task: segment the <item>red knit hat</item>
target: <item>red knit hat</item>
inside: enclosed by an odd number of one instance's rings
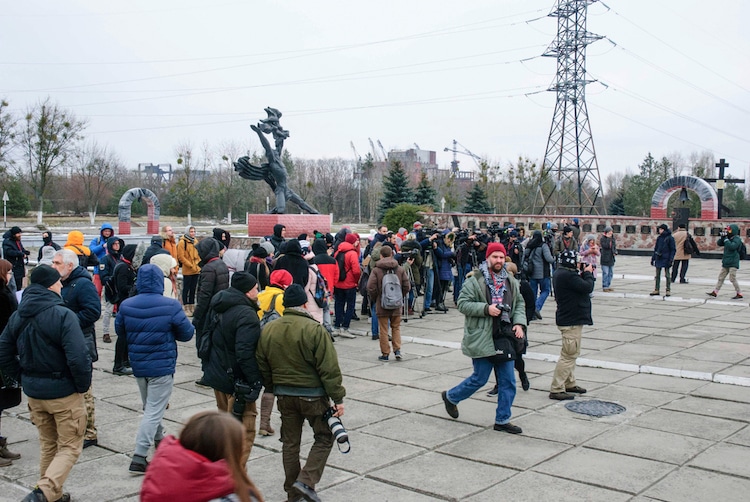
[[[345,238],[345,242],[346,242],[353,245],[357,243],[358,241],[358,237],[357,235],[353,233],[348,233]]]
[[[503,244],[498,242],[491,242],[487,247],[486,252],[486,256],[488,257],[493,253],[498,251],[502,251],[503,255],[507,255],[506,250]]]
[[[293,280],[292,275],[286,270],[281,269],[277,270],[274,270],[270,275],[269,281],[271,285],[278,286],[282,288],[285,288],[292,284]]]

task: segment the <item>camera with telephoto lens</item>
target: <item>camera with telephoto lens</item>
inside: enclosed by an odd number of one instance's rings
[[[508,313],[511,311],[511,307],[509,305],[505,304],[498,303],[494,306],[502,312],[504,312]]]
[[[236,379],[234,385],[234,403],[231,412],[232,415],[240,421],[242,422],[247,402],[255,402],[259,396],[262,385],[261,381],[250,384],[241,379]]]
[[[340,419],[334,416],[337,410],[331,406],[323,415],[324,420],[326,421],[335,441],[337,442],[337,446],[340,452],[347,453],[350,451],[351,447],[349,443],[349,437],[347,432]],[[346,450],[342,450],[342,445],[347,444]]]

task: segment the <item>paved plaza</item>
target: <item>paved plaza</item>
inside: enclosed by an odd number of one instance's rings
[[[368,318],[351,325],[364,336],[335,342],[347,389],[346,412],[342,420],[350,434],[352,449],[347,455],[333,450],[317,492],[325,502],[376,501],[410,502],[435,500],[488,501],[604,500],[609,501],[744,501],[750,492],[750,300],[730,300],[735,291],[727,281],[716,300],[707,298],[720,268],[719,260],[691,260],[687,284],[675,284],[670,298],[647,296],[653,289],[653,272],[648,257],[620,256],[615,266],[614,293],[602,293],[599,282],[593,301],[595,326],[584,327],[581,358],[576,372],[578,383],[589,391],[575,401],[597,399],[618,403],[627,409],[623,414],[597,418],[568,411],[564,404],[547,398],[561,339],[554,323],[555,300],[551,296],[542,311],[543,319],[530,325],[527,366],[532,388],[526,393],[518,386],[512,421],[523,428],[522,436],[493,431],[495,401],[486,394],[494,382],[459,405],[460,416],[456,421],[447,416],[439,393],[471,374],[471,361],[460,352],[464,317],[453,308],[446,314],[434,314],[402,324],[404,360],[380,363],[378,343],[370,339]],[[100,446],[85,449],[64,487],[76,501],[137,501],[142,478],[127,473],[142,410],[135,379],[111,375],[114,345],[100,343],[93,381]],[[3,414],[2,431],[23,458],[0,470],[0,501],[19,501],[38,478],[39,443],[25,403]],[[196,412],[215,408],[213,392],[194,385],[201,373],[193,342],[181,344],[173,396],[165,418],[169,433],[178,434],[183,423]],[[247,470],[268,501],[284,501],[279,413],[273,412],[274,437],[257,437]],[[737,275],[750,298],[750,264]],[[308,449],[313,439],[308,429],[303,438]]]

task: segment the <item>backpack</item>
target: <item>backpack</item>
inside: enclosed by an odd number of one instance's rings
[[[321,273],[317,266],[308,266],[316,273],[316,286],[315,290],[311,292],[318,307],[325,308],[328,304],[329,293],[326,279]]]
[[[683,250],[686,255],[688,255],[692,256],[695,252],[694,241],[693,241],[691,236],[688,234],[683,244]]]
[[[399,278],[395,270],[389,270],[383,275],[381,293],[381,304],[382,308],[388,310],[399,309],[403,307],[403,297],[400,279]]]
[[[260,320],[260,327],[263,328],[267,324],[281,317],[281,315],[276,309],[276,298],[282,293],[276,293],[272,298],[270,305],[270,309],[266,311]]]
[[[738,250],[739,254],[739,259],[742,260],[746,260],[747,258],[747,250],[746,246],[743,241],[742,243],[741,241],[741,245]]]
[[[522,276],[527,279],[531,279],[534,269],[534,264],[532,259],[530,258],[534,251],[532,248],[524,258],[522,262],[521,271]]]

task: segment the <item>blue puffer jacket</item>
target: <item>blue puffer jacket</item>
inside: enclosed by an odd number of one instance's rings
[[[187,342],[192,338],[194,330],[178,301],[163,296],[164,284],[162,271],[156,265],[148,264],[139,268],[136,283],[138,294],[123,301],[120,306],[115,323],[117,336],[127,336],[129,358],[135,377],[156,377],[174,374],[177,357],[177,348],[176,341]]]

